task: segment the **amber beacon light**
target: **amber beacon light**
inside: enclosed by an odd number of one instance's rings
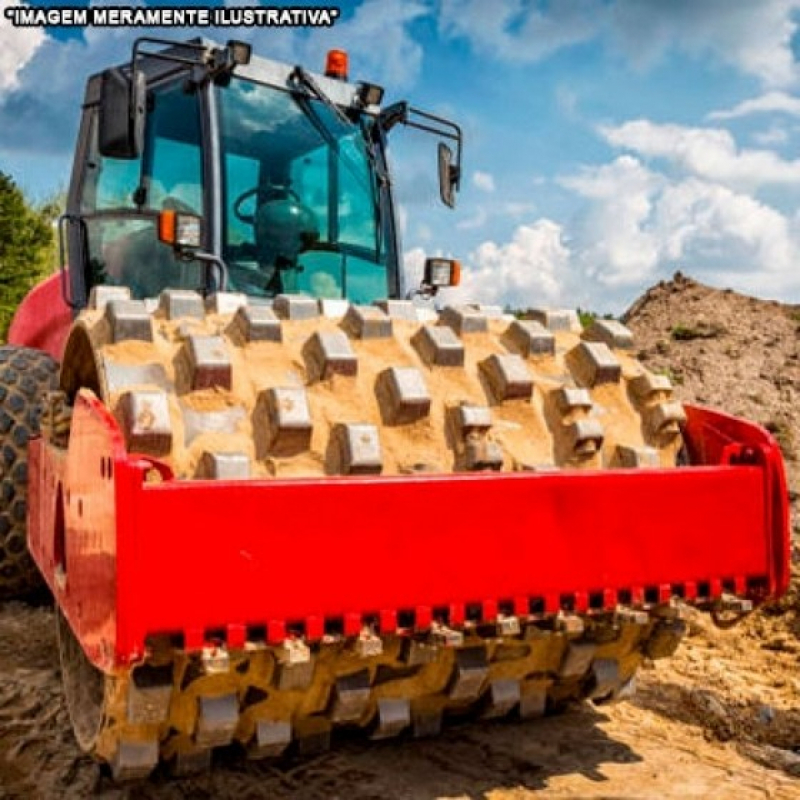
[[[327,52],[325,73],[326,77],[338,79],[344,81],[348,80],[348,54],[342,50],[334,49]]]

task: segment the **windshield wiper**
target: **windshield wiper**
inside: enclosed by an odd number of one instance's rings
[[[306,88],[314,97],[320,101],[347,127],[352,127],[353,123],[347,116],[328,96],[319,86],[311,75],[298,65],[294,69],[288,80],[296,85]]]

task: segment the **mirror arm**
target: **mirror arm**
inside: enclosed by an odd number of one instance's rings
[[[413,107],[406,102],[402,101],[387,107],[380,114],[378,120],[380,128],[386,133],[399,123],[437,136],[455,143],[455,158],[454,163],[450,165],[450,179],[454,190],[460,190],[463,136],[460,126],[450,120]]]
[[[455,163],[450,167],[455,189],[460,189],[461,168],[463,135],[460,126],[448,119],[408,106],[407,111],[407,117],[404,121],[404,124],[449,140],[456,144]],[[419,117],[422,121],[412,118]]]
[[[226,291],[229,283],[229,271],[227,266],[224,261],[220,257],[208,252],[197,250],[186,249],[178,251],[188,260],[196,260],[202,263],[215,266],[219,274],[219,281],[217,291],[221,292]]]

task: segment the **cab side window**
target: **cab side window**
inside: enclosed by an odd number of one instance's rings
[[[98,150],[96,123],[93,130],[90,152],[85,171],[80,208],[86,224],[88,242],[87,287],[100,283],[129,286],[134,297],[155,296],[166,287],[199,288],[204,274],[197,263],[178,261],[169,247],[159,243],[157,233],[157,214],[166,208],[202,215],[203,210],[203,172],[200,120],[197,97],[184,92],[181,80],[151,90],[148,94],[148,113],[144,152],[139,159],[125,160],[101,157]]]

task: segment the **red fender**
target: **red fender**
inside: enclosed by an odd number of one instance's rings
[[[61,278],[59,274],[54,274],[37,285],[28,293],[18,308],[10,325],[7,341],[12,344],[34,348],[46,352],[60,363],[65,343],[72,323],[72,314],[63,297],[61,289]]]

